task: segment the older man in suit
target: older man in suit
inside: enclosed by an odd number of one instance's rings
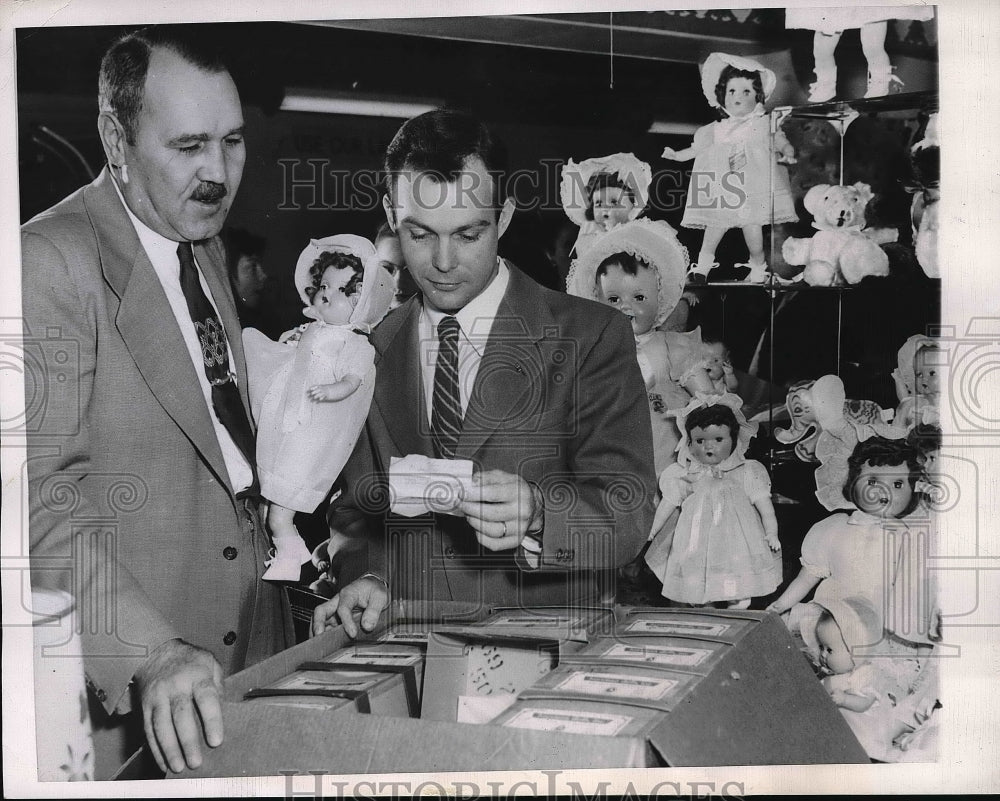
[[[361,554],[360,562],[368,572],[314,612],[312,631],[318,634],[336,614],[352,635],[358,630],[351,613],[362,608],[361,628],[371,629],[388,602],[390,586],[395,597],[511,605],[572,604],[597,598],[594,574],[631,560],[645,541],[651,523],[655,485],[646,399],[628,318],[607,307],[542,288],[497,255],[497,242],[509,223],[515,204],[503,194],[503,150],[482,122],[460,112],[438,110],[409,120],[387,149],[385,210],[420,294],[391,313],[373,334],[377,373],[375,395],[365,431],[343,475],[344,492],[330,512],[331,527]],[[409,518],[393,515],[386,480],[392,458],[411,454],[473,461],[474,475],[454,513]]]
[[[89,687],[108,715],[95,723],[98,779],[109,774],[137,743],[132,737],[143,730],[161,770],[200,765],[202,742],[217,746],[223,736],[219,697],[221,677],[291,644],[289,609],[277,590],[258,581],[268,545],[257,509],[253,432],[249,423],[244,356],[219,233],[240,182],[245,157],[241,103],[232,79],[217,57],[175,29],[153,28],[128,35],[108,49],[101,66],[98,128],[109,165],[95,181],[24,225],[22,233],[23,299],[26,337],[58,336],[80,353],[67,383],[47,379],[43,421],[29,438],[30,541],[34,584],[66,589],[74,593]],[[72,486],[74,504],[61,503],[59,491]]]

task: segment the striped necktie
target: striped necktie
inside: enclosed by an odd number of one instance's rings
[[[460,328],[458,321],[454,316],[444,316],[438,325],[439,348],[435,371],[432,404],[431,427],[436,457],[441,458],[453,458],[462,427],[463,416],[459,386],[458,365],[458,343]]]
[[[254,472],[254,487],[256,487],[255,450],[254,436],[229,363],[226,333],[221,322],[202,288],[190,242],[182,242],[178,244],[177,253],[180,266],[180,284],[201,345],[204,370],[211,386],[212,403],[217,416],[226,429]]]

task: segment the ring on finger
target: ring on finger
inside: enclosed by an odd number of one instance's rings
[[[507,533],[507,523],[504,521],[502,522],[503,530],[502,536],[506,539]]]

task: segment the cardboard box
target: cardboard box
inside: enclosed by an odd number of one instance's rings
[[[421,772],[651,767],[661,765],[727,765],[868,762],[866,756],[777,616],[769,613],[692,610],[635,610],[618,608],[612,632],[597,624],[600,643],[639,645],[647,638],[685,654],[708,650],[708,656],[687,667],[624,660],[624,664],[602,661],[599,665],[621,675],[660,675],[677,680],[667,710],[648,703],[623,705],[634,722],[613,736],[545,729],[546,723],[532,728],[491,724],[477,725],[440,720],[392,718],[341,710],[332,715],[321,709],[255,705],[242,700],[246,690],[282,679],[303,662],[321,660],[351,643],[341,629],[333,629],[226,680],[223,710],[227,738],[221,747],[210,749],[200,769],[183,773],[185,777],[280,775],[282,771],[345,773]],[[423,619],[453,628],[444,635],[452,638],[463,629],[490,630],[480,625],[494,610],[467,604],[395,603],[389,624],[405,627]],[[553,639],[546,626],[530,627],[538,639],[558,644],[562,668],[575,669],[594,663],[584,653],[598,642]],[[629,624],[642,619],[669,624],[690,634],[691,624],[707,624],[715,629],[699,629],[695,636],[662,638],[628,629]],[[555,699],[522,698],[519,702],[569,713],[594,702],[557,694]],[[536,683],[536,690],[552,690],[544,684],[566,674],[552,672]],[[436,675],[426,670],[427,691]],[[523,629],[508,642],[523,641]],[[614,706],[621,709],[623,700],[619,694]],[[388,628],[371,636],[375,642]]]

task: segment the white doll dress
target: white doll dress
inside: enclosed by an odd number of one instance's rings
[[[860,6],[823,7],[805,7],[787,8],[785,14],[785,29],[807,29],[829,34],[834,34],[846,30],[859,28],[863,25],[895,19],[906,20],[930,20],[934,17],[933,6]]]
[[[357,333],[349,326],[337,326],[315,321],[306,325],[297,342],[276,343],[254,328],[243,331],[251,407],[258,425],[256,454],[262,496],[286,508],[302,512],[313,512],[327,495],[352,451],[365,422],[374,392],[374,349],[365,336]],[[337,382],[350,373],[362,378],[361,384],[352,394],[340,401],[312,401],[305,392],[312,386]]]
[[[768,117],[760,110],[746,117],[730,118],[701,127],[696,131],[692,146],[695,156],[682,224],[685,228],[702,229],[709,227],[726,229],[751,225],[791,222],[797,220],[786,167],[776,162],[775,155],[771,150]]]
[[[695,604],[744,599],[768,594],[779,586],[782,578],[781,552],[772,552],[766,542],[764,528],[753,502],[770,496],[770,479],[763,465],[734,454],[718,466],[711,467],[692,461],[687,467],[678,463],[670,465],[659,478],[664,503],[681,507],[672,541],[661,536],[654,539],[645,561],[663,584],[662,595],[672,601]]]

